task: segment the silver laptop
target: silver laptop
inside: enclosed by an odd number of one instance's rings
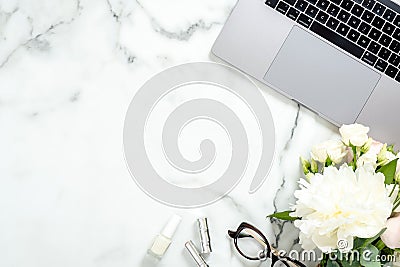
[[[211,50],[213,54],[257,79],[337,125],[359,122],[371,127],[371,134],[375,139],[400,144],[400,24],[400,6],[387,0],[268,0],[239,0]]]

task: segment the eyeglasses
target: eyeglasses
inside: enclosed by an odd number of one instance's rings
[[[271,267],[275,265],[280,263],[288,267],[305,267],[305,265],[297,260],[291,258],[280,254],[277,250],[272,247],[265,236],[260,230],[253,226],[245,222],[241,223],[236,231],[228,231],[229,238],[233,238],[234,244],[239,254],[249,260],[266,260],[267,258],[271,258]]]

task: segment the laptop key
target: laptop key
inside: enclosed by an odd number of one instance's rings
[[[340,4],[342,0],[331,0],[331,2],[337,4],[335,5],[340,5]]]
[[[344,36],[346,36],[350,29],[350,27],[342,23],[341,22],[337,30],[338,33]]]
[[[362,6],[364,6],[366,8],[371,10],[373,7],[375,3],[375,1],[373,0],[365,0],[362,2]]]
[[[385,13],[383,14],[383,18],[390,22],[392,22],[394,19],[396,15],[397,14],[393,11],[389,9],[386,9]]]
[[[344,9],[348,11],[350,11],[354,4],[351,0],[343,0],[342,4],[340,6]]]
[[[296,4],[295,3],[295,8],[301,11],[305,11],[308,5],[308,3],[306,1],[302,0],[298,0]]]
[[[324,24],[327,20],[328,18],[328,14],[327,14],[324,12],[323,11],[319,11],[317,15],[316,20]]]
[[[292,7],[290,7],[289,11],[287,13],[287,17],[288,17],[293,20],[296,20],[298,17],[300,13],[301,12],[297,10]]]
[[[367,48],[369,44],[372,41],[369,38],[363,35],[362,34],[357,43],[357,44],[364,48]]]
[[[377,16],[373,19],[372,24],[372,25],[378,29],[381,29],[385,22],[383,19]]]
[[[377,54],[379,51],[381,47],[382,46],[377,43],[373,41],[371,41],[371,42],[367,49],[369,51],[372,53]]]
[[[397,27],[393,35],[393,39],[394,37],[395,39],[400,41],[400,29],[398,28]]]
[[[304,14],[300,14],[299,19],[298,17],[297,22],[307,28],[311,25],[312,21],[312,18],[311,18]]]
[[[317,0],[305,0],[308,2],[314,5],[317,3]]]
[[[376,56],[371,53],[367,51],[368,52],[365,52],[362,58],[362,62],[363,61],[372,66],[374,65],[378,58]]]
[[[277,11],[283,14],[286,14],[287,10],[289,9],[289,5],[288,4],[283,2],[279,2],[276,8]]]
[[[395,53],[399,53],[400,51],[400,43],[395,40],[393,40],[390,45],[389,48],[391,50]]]
[[[364,1],[362,0],[355,0],[353,1],[359,4],[360,4]]]
[[[365,10],[361,18],[363,20],[368,23],[369,23],[373,20],[374,14],[371,12],[367,10]]]
[[[379,40],[379,43],[384,46],[387,47],[388,47],[392,40],[392,38],[385,34],[383,34]]]
[[[385,73],[387,75],[392,78],[395,78],[398,71],[397,68],[391,65],[389,65],[386,70]]]
[[[395,19],[393,23],[394,23],[395,26],[400,27],[400,14],[398,14]]]
[[[315,18],[316,14],[317,16],[318,11],[319,10],[315,7],[311,5],[309,5],[305,12],[305,14],[306,14],[312,18]]]
[[[358,18],[354,16],[351,16],[350,20],[348,21],[348,25],[352,27],[353,28],[357,29],[359,26],[361,22],[362,21]]]
[[[322,10],[324,10],[324,11],[328,8],[329,2],[328,0],[320,0],[318,1],[316,6]]]
[[[388,63],[381,59],[378,59],[375,65],[375,68],[382,72],[384,72],[388,64]]]
[[[268,0],[264,3],[267,5],[273,8],[275,8],[277,4],[279,1],[280,0]]]
[[[349,15],[351,14],[343,10],[341,10],[337,18],[343,22],[346,23],[349,19],[351,15]]]
[[[351,11],[352,14],[358,17],[360,17],[364,10],[364,8],[362,6],[355,4]]]
[[[378,54],[379,57],[385,60],[388,60],[391,53],[389,50],[384,47],[383,46]]]
[[[336,16],[339,12],[340,8],[336,5],[332,3],[331,3],[328,8],[327,11],[327,13],[334,17],[336,17]]]
[[[287,3],[288,3],[288,4],[293,6],[295,4],[296,0],[282,0]]]
[[[328,27],[333,30],[335,30],[339,24],[339,21],[332,17],[330,17],[327,22],[326,24],[327,26]]]
[[[329,41],[335,45],[341,48],[354,56],[360,59],[363,53],[363,49],[341,36],[335,32],[324,26],[318,22],[314,21],[311,26],[310,28],[313,32]]]
[[[388,22],[386,22],[382,29],[383,32],[389,35],[392,35],[393,31],[394,33],[395,28],[396,27],[392,24]]]
[[[364,22],[362,22],[358,29],[360,32],[366,35],[367,35],[371,28],[372,27]]]
[[[354,42],[356,42],[360,35],[361,34],[353,29],[352,28],[347,36],[348,38],[349,39]]]
[[[372,28],[369,34],[368,33],[368,37],[369,37],[373,40],[378,41],[380,36],[381,36],[382,33],[378,30],[376,28]]]
[[[396,67],[400,64],[400,56],[395,54],[392,54],[389,59],[389,61],[388,59],[389,63]]]
[[[386,8],[381,4],[380,3],[376,3],[375,6],[374,6],[372,11],[376,14],[380,16],[383,15],[384,12]]]

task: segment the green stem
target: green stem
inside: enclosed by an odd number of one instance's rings
[[[389,197],[391,197],[397,185],[396,183],[392,185],[394,186],[393,187],[390,194],[389,193]]]
[[[375,245],[375,246],[380,252],[386,245],[384,243],[380,238]]]
[[[357,169],[356,168],[357,158],[357,151],[355,146],[353,145],[351,145],[351,146],[353,153],[353,170]]]
[[[400,200],[399,202],[400,199],[398,199],[394,202],[394,206],[392,210],[392,211],[396,210],[396,209],[400,204]]]

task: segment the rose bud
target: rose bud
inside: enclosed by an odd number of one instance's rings
[[[389,218],[386,223],[386,228],[385,232],[381,235],[381,238],[385,245],[391,249],[400,248],[400,213],[398,213],[393,217]]]

